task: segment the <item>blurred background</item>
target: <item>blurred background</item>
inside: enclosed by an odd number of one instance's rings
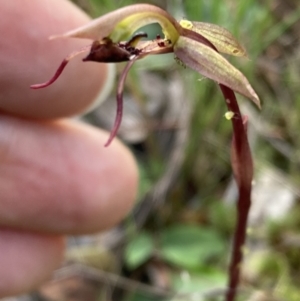
[[[69,248],[64,266],[54,275],[53,279],[31,295],[22,297],[36,300],[113,301],[183,300],[212,301],[223,300],[227,281],[227,269],[231,251],[231,242],[236,220],[235,202],[237,195],[230,163],[231,122],[225,119],[226,107],[221,92],[216,84],[177,64],[172,55],[152,56],[138,62],[130,72],[127,80],[125,94],[125,111],[119,136],[133,151],[138,161],[141,176],[139,195],[135,208],[122,224],[110,231],[93,236],[69,238]],[[238,300],[257,301],[300,301],[300,137],[299,133],[300,121],[300,2],[296,0],[156,0],[143,2],[157,5],[165,9],[178,19],[215,23],[231,31],[247,50],[249,59],[227,58],[246,75],[262,101],[262,110],[258,111],[247,99],[237,95],[242,112],[249,117],[249,137],[255,164],[255,177],[247,243]],[[125,0],[72,0],[94,18],[117,8],[141,1]],[[101,107],[84,117],[86,121],[109,130],[112,126],[115,115],[115,88],[110,97]],[[156,23],[143,29],[152,38],[162,31]],[[116,66],[117,74],[125,67],[122,63]]]

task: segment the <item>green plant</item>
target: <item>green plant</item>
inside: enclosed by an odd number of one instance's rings
[[[237,203],[238,215],[234,239],[234,244],[232,258],[229,270],[229,282],[226,300],[231,301],[235,299],[237,285],[239,281],[240,267],[242,259],[242,247],[245,243],[247,219],[251,201],[251,185],[253,174],[253,167],[251,154],[247,137],[247,118],[242,116],[234,93],[235,91],[247,97],[260,107],[259,98],[244,75],[219,54],[220,52],[237,56],[246,56],[245,50],[232,35],[232,34],[223,28],[213,24],[183,20],[178,22],[164,10],[152,5],[140,4],[125,7],[112,12],[97,19],[87,25],[56,37],[71,37],[84,38],[94,40],[93,44],[73,53],[63,60],[54,76],[46,83],[30,86],[34,89],[44,88],[51,84],[58,78],[69,61],[75,56],[83,52],[90,51],[84,61],[107,62],[128,62],[120,78],[117,90],[117,113],[114,127],[105,146],[109,145],[117,133],[122,118],[123,100],[123,91],[127,74],[134,63],[138,60],[150,55],[155,55],[169,53],[174,53],[177,61],[180,65],[189,67],[218,83],[224,96],[226,104],[228,108],[227,119],[231,120],[233,129],[232,154],[231,159],[233,170],[239,190],[239,198]],[[143,41],[148,35],[142,32],[135,33],[139,28],[151,23],[157,23],[161,25],[165,37],[158,36],[153,40]]]

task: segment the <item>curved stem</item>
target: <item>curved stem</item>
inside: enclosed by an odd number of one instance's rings
[[[225,301],[234,301],[236,296],[236,290],[238,286],[240,278],[240,270],[243,257],[243,247],[246,240],[247,224],[248,216],[251,204],[251,190],[253,174],[253,165],[250,147],[247,139],[246,124],[247,120],[242,117],[234,92],[229,88],[221,84],[219,85],[225,98],[228,109],[234,113],[234,117],[232,118],[233,134],[231,157],[232,166],[235,178],[238,186],[239,196],[237,203],[237,222],[234,235],[233,247],[230,265],[229,268],[229,276],[228,289]]]
[[[130,69],[134,63],[139,57],[140,56],[135,56],[133,59],[128,62],[123,71],[121,75],[118,84],[116,101],[117,99],[117,109],[115,121],[114,125],[110,133],[110,135],[107,142],[106,142],[104,146],[106,147],[110,145],[110,144],[117,134],[118,131],[122,120],[123,110],[123,92],[126,78]]]
[[[63,60],[55,73],[51,79],[43,83],[31,85],[30,88],[33,89],[39,89],[44,88],[50,85],[56,81],[63,71],[71,59],[80,54],[89,50],[91,46],[89,45],[88,45],[79,50],[72,53]]]

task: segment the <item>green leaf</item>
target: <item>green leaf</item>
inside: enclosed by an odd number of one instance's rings
[[[126,264],[130,269],[134,269],[146,262],[152,255],[154,249],[154,245],[152,237],[146,232],[141,232],[128,243],[125,250],[125,260]]]
[[[180,25],[183,27],[198,33],[200,34],[210,41],[216,48],[219,52],[229,54],[234,56],[247,57],[246,51],[244,48],[230,32],[224,28],[214,24],[202,22],[192,22],[184,19],[180,21]]]
[[[213,257],[221,256],[225,248],[225,245],[221,237],[213,230],[209,228],[189,225],[176,225],[166,229],[162,232],[160,237],[161,249],[160,249],[162,257],[167,261],[175,265],[188,269],[196,269],[204,265],[207,260]]]
[[[245,76],[222,56],[212,48],[187,37],[180,36],[174,47],[174,53],[184,64],[205,76],[215,81],[220,84],[222,84],[252,100],[260,108],[260,101],[256,93]]]
[[[166,301],[169,299],[160,298],[155,294],[144,293],[141,291],[140,293],[139,289],[138,289],[133,292],[127,295],[124,299],[126,301]]]
[[[214,270],[209,271],[196,273],[188,273],[184,274],[182,273],[173,274],[171,278],[172,282],[172,286],[175,291],[179,293],[198,293],[199,295],[204,294],[213,289],[221,288],[226,287],[227,279],[226,271]]]

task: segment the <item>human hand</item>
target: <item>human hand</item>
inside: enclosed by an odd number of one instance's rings
[[[48,36],[74,28],[88,21],[87,16],[66,0],[15,0],[1,1],[0,10],[0,194],[0,297],[29,291],[46,279],[62,260],[64,249],[64,235],[71,235],[96,232],[109,227],[118,222],[131,208],[137,190],[137,169],[131,154],[121,143],[115,140],[109,148],[103,147],[108,137],[107,133],[77,121],[64,118],[81,112],[89,106],[107,83],[108,65],[89,63],[82,63],[79,58],[73,60],[58,81],[50,87],[36,91],[28,89],[30,85],[48,79],[62,59],[80,45],[87,45],[86,41],[68,39],[48,41]]]

